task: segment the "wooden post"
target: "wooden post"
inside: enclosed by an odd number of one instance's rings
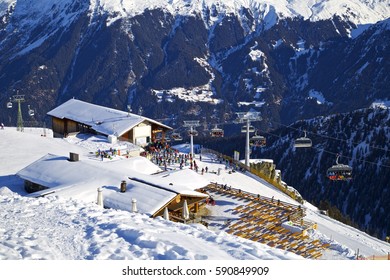
[[[120,188],[120,192],[124,193],[125,191],[126,193],[126,182],[124,179],[121,183]]]
[[[98,191],[97,201],[97,205],[101,206],[102,208],[103,206],[103,202],[102,189],[100,187],[96,190]]]
[[[137,213],[138,212],[137,205],[137,201],[134,197],[132,200],[132,211],[133,213]]]
[[[199,209],[199,204],[197,201],[194,206],[194,212],[197,213],[198,213]]]

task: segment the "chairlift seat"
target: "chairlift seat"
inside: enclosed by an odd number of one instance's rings
[[[294,147],[298,148],[311,147],[312,147],[312,142],[310,138],[302,137],[297,139],[296,139],[294,143]]]
[[[250,141],[250,146],[258,147],[262,147],[266,145],[266,138],[264,136],[256,135],[252,137],[251,137],[249,141]]]
[[[189,136],[192,136],[190,135],[194,136],[198,136],[198,132],[195,130],[191,130],[193,131],[189,130],[188,133]]]
[[[182,139],[183,138],[179,135],[181,134],[176,133],[172,133],[171,138],[175,141],[181,141]]]
[[[334,165],[327,170],[327,176],[330,180],[334,180],[339,181],[343,180],[343,181],[352,179],[352,167],[351,167],[348,165],[340,164],[336,164],[338,165]]]
[[[247,127],[245,124],[243,127],[242,125],[241,131],[242,133],[246,133],[247,131]],[[251,133],[255,132],[255,128],[253,126],[249,126],[249,132]]]
[[[218,128],[216,129],[212,129],[211,134],[212,137],[223,137],[224,135],[224,131],[222,129],[218,129]]]

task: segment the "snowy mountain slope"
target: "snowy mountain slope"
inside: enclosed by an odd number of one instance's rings
[[[336,207],[358,227],[383,239],[389,235],[390,230],[389,225],[390,217],[388,208],[390,200],[389,189],[390,167],[389,144],[387,140],[390,136],[389,126],[390,122],[389,110],[386,106],[387,100],[377,100],[377,105],[372,108],[357,110],[353,112],[322,117],[294,123],[291,127],[283,127],[275,133],[281,137],[269,136],[270,145],[258,152],[264,156],[272,156],[277,164],[283,171],[283,177],[286,182],[295,186],[306,199],[322,207]],[[326,176],[326,170],[334,164],[338,153],[342,155],[339,163],[348,164],[353,168],[353,179],[349,182],[331,182]],[[304,129],[313,142],[313,148],[295,149],[292,144],[295,139],[302,136]],[[296,162],[301,163],[297,167]]]
[[[387,94],[385,90],[390,82],[386,77],[388,65],[382,58],[389,46],[387,30],[379,27],[390,15],[388,2],[384,1],[272,1],[161,1],[107,1],[41,1],[37,4],[28,0],[0,1],[0,103],[7,102],[14,93],[24,94],[37,113],[31,121],[44,121],[46,112],[73,97],[122,110],[130,105],[135,112],[142,108],[146,116],[178,124],[185,119],[202,117],[204,122],[219,123],[232,122],[236,111],[253,109],[261,112],[263,117],[262,129],[268,129],[267,120],[272,119],[287,121],[364,107]],[[0,110],[0,119],[7,124],[13,124],[16,117],[16,110]],[[328,101],[321,104],[312,100],[312,95],[321,96]],[[353,93],[359,96],[350,102]],[[368,38],[371,31],[378,35]]]
[[[0,130],[1,139],[6,139],[8,144],[1,147],[0,152],[1,159],[0,170],[0,231],[3,237],[0,242],[0,259],[47,259],[66,260],[97,259],[101,260],[114,259],[159,259],[178,260],[182,259],[225,260],[237,259],[241,260],[270,259],[301,259],[296,255],[231,235],[218,230],[209,230],[200,225],[187,225],[171,223],[160,218],[152,219],[144,215],[131,213],[125,211],[102,209],[88,199],[75,199],[67,196],[66,192],[42,198],[30,198],[21,196],[23,181],[10,179],[18,168],[22,168],[34,160],[39,154],[44,155],[47,150],[57,154],[66,154],[70,151],[78,150],[86,152],[93,147],[84,143],[73,142],[70,146],[63,140],[29,134],[36,132],[32,129],[21,133],[7,126],[5,130]],[[390,245],[318,213],[317,208],[305,203],[308,219],[318,223],[319,230],[310,234],[315,238],[331,244],[330,249],[324,253],[323,259],[354,259],[358,248],[363,256],[384,255],[390,250]],[[238,172],[231,174],[223,170],[220,176],[209,173],[206,178],[214,182],[224,183],[248,191],[289,201],[284,195],[261,182]],[[210,217],[214,216],[213,222],[222,221],[219,227],[223,227],[223,217],[229,213],[225,211],[234,204],[226,198],[220,206],[211,207]],[[210,170],[220,167],[218,162],[215,167],[207,158],[199,162],[199,166],[208,165]],[[26,153],[21,147],[23,142],[36,149],[35,154]],[[186,178],[177,178],[178,182]],[[5,160],[10,163],[5,165]]]
[[[345,0],[341,1],[333,0],[328,1],[318,0],[307,0],[303,1],[293,0],[230,0],[226,1],[218,0],[197,0],[193,1],[179,0],[155,0],[139,1],[101,0],[103,1],[91,1],[91,10],[95,10],[97,7],[116,15],[116,18],[123,17],[134,16],[141,13],[146,9],[162,8],[172,14],[189,15],[199,13],[208,7],[215,14],[240,14],[243,9],[248,9],[258,21],[267,21],[266,26],[271,26],[278,18],[293,17],[299,16],[312,21],[322,20],[331,18],[335,15],[343,17],[357,25],[360,24],[375,23],[388,17],[390,10],[389,3],[385,0]]]
[[[161,9],[172,15],[193,16],[197,14],[202,15],[206,25],[210,26],[221,21],[221,17],[231,14],[238,15],[242,22],[251,26],[264,26],[268,29],[275,24],[279,19],[301,17],[306,20],[315,21],[329,19],[338,16],[355,25],[372,24],[390,17],[390,6],[386,0],[374,0],[370,1],[358,0],[346,0],[340,1],[336,0],[326,1],[321,0],[293,1],[285,0],[281,1],[269,0],[232,0],[228,1],[214,0],[200,0],[192,1],[178,0],[174,1],[152,0],[143,1],[101,0],[91,0],[90,3],[83,1],[68,0],[59,2],[51,0],[36,1],[22,0],[14,1],[0,0],[0,16],[6,13],[8,7],[12,6],[11,23],[8,28],[16,32],[33,30],[37,31],[44,26],[46,35],[29,42],[31,49],[40,44],[63,27],[67,27],[82,14],[87,11],[92,19],[98,15],[103,16],[108,13],[107,24],[111,24],[119,19],[133,17],[142,13],[146,10]],[[251,16],[247,18],[244,10],[248,11]],[[53,16],[47,18],[48,14]],[[250,18],[254,19],[252,24]],[[28,37],[28,33],[24,35]]]
[[[39,198],[24,198],[3,187],[0,191],[0,205],[1,213],[0,224],[2,239],[0,243],[0,260],[16,260],[20,259],[31,260],[107,260],[111,259],[122,260],[128,259],[145,260],[174,260],[189,259],[194,260],[217,259],[302,259],[289,252],[276,249],[271,249],[265,245],[245,240],[223,233],[217,234],[209,231],[203,226],[191,226],[170,222],[161,218],[151,219],[146,215],[130,213],[125,211],[107,210],[102,209],[95,204],[69,199],[62,199],[57,197]]]

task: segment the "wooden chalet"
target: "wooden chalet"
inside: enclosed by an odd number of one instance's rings
[[[139,146],[144,146],[153,141],[160,138],[163,143],[165,140],[166,131],[172,130],[172,128],[159,122],[146,117],[114,109],[93,104],[75,99],[71,99],[47,113],[51,117],[53,133],[54,137],[64,137],[76,133],[87,133],[116,137],[123,141],[128,141]]]

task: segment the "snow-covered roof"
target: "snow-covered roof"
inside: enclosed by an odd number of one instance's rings
[[[154,178],[134,171],[130,172],[116,168],[112,168],[112,163],[105,164],[103,163],[99,165],[88,160],[81,160],[73,162],[69,161],[67,157],[51,154],[47,154],[18,172],[17,175],[23,179],[49,188],[51,190],[46,190],[31,194],[34,196],[53,191],[57,194],[66,194],[73,198],[90,196],[92,201],[97,199],[97,188],[101,187],[103,191],[103,199],[105,207],[131,211],[132,207],[132,199],[136,199],[138,211],[151,216],[171,201],[178,195],[203,198],[208,196],[195,190],[197,187],[206,185],[199,180],[193,179],[193,187],[186,185],[170,185],[163,180],[159,182],[158,177]],[[127,181],[127,191],[124,193],[119,192],[119,187],[122,179]],[[127,180],[125,174],[139,180]],[[193,176],[200,176],[192,171]]]
[[[69,119],[90,126],[93,130],[106,135],[113,135],[120,136],[144,121],[147,121],[155,124],[167,129],[172,129],[172,128],[154,120],[141,116],[123,111],[118,110],[93,104],[75,99],[71,99],[47,113],[49,115],[61,119]]]
[[[136,201],[137,209],[139,213],[143,213],[149,215],[147,216],[152,216],[163,207],[175,198],[178,194],[174,192],[159,188],[140,182],[132,181],[127,184],[127,189],[125,193],[117,192],[103,192],[103,196],[104,206],[110,208],[124,210],[132,212],[132,200],[135,199]]]
[[[200,193],[193,190],[207,186],[210,182],[192,170],[188,169],[184,169],[182,170],[175,171],[168,173],[156,174],[152,176],[143,174],[139,174],[129,177],[133,180],[142,182],[146,182],[169,190],[183,195],[195,197],[208,197]]]

